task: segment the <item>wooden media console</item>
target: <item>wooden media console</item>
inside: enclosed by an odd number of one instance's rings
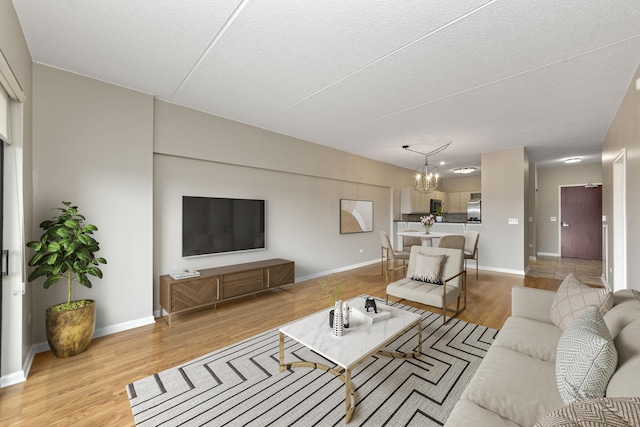
[[[160,314],[164,319],[163,310],[168,314],[168,326],[171,328],[172,314],[212,305],[215,307],[218,302],[253,294],[277,288],[295,282],[295,262],[282,259],[271,259],[261,261],[200,270],[200,276],[176,280],[167,274],[160,277]]]

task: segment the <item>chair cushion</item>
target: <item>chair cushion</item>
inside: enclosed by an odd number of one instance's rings
[[[595,306],[600,310],[600,314],[603,315],[613,307],[613,294],[608,290],[604,288],[596,288],[588,286],[576,278],[573,273],[569,273],[560,286],[555,296],[550,313],[552,322],[561,329],[565,330],[570,322],[581,315],[591,306]]]
[[[566,405],[578,401],[594,398],[604,397],[609,381],[617,366],[618,356],[613,340],[599,311],[596,307],[589,307],[585,313],[572,321],[563,333],[558,343],[556,361],[556,379],[560,395]]]
[[[411,277],[411,279],[433,284],[442,285],[442,270],[446,259],[446,255],[429,255],[420,253],[416,253],[416,264],[414,273]]]

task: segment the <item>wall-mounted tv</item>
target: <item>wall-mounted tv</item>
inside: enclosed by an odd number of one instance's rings
[[[200,197],[183,196],[182,205],[182,257],[265,249],[266,245],[265,236],[265,200],[224,198]]]

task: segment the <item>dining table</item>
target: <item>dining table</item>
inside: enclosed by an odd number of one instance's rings
[[[396,233],[398,236],[407,237],[417,237],[422,239],[422,246],[426,246],[428,247],[433,246],[433,239],[438,239],[445,236],[458,235],[462,236],[462,234],[457,233],[435,232],[431,231],[428,233],[421,231],[401,231]]]

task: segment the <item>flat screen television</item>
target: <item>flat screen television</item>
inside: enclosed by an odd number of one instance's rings
[[[183,196],[182,205],[182,256],[186,257],[213,254],[265,249],[265,200],[201,197]]]

